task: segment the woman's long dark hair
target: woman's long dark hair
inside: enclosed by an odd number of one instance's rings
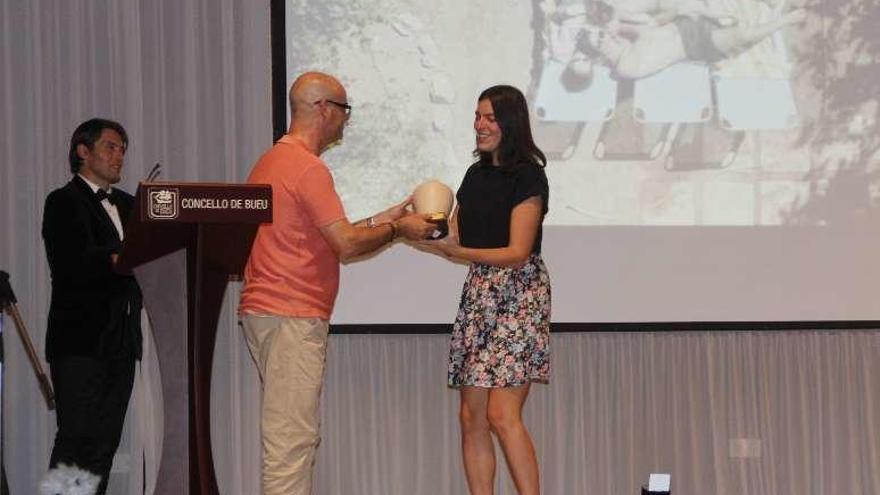
[[[497,85],[486,89],[479,96],[478,101],[489,99],[492,106],[496,121],[501,129],[502,134],[498,152],[499,165],[503,168],[511,168],[519,166],[525,163],[532,163],[540,167],[545,167],[547,162],[546,156],[537,146],[534,142],[531,131],[528,108],[525,97],[517,88],[507,85]],[[477,147],[473,153],[483,164],[492,164],[492,153],[482,152]]]

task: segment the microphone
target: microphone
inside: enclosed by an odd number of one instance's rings
[[[161,171],[161,164],[157,162],[151,170],[147,176],[145,182],[152,182],[160,175]]]

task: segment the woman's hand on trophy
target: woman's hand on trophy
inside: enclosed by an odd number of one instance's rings
[[[448,258],[452,258],[456,257],[457,250],[460,248],[460,244],[456,229],[451,228],[448,235],[436,240],[423,240],[413,243],[415,247],[420,250]]]

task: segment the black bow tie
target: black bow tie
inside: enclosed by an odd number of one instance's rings
[[[100,202],[106,199],[113,205],[116,205],[118,200],[117,196],[104,190],[99,188],[95,193],[95,197],[98,202]]]

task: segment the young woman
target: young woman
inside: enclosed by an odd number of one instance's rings
[[[428,241],[422,244],[437,254],[470,262],[451,339],[448,378],[450,386],[461,390],[460,417],[464,466],[471,495],[492,495],[496,462],[492,433],[499,439],[519,495],[539,495],[539,470],[533,444],[521,416],[531,382],[547,382],[550,374],[549,352],[550,290],[549,276],[541,257],[542,221],[548,210],[548,183],[544,170],[547,159],[533,141],[525,97],[512,86],[492,86],[479,96],[474,123],[477,161],[468,170],[457,193],[457,205],[450,219],[450,235],[439,241]]]

